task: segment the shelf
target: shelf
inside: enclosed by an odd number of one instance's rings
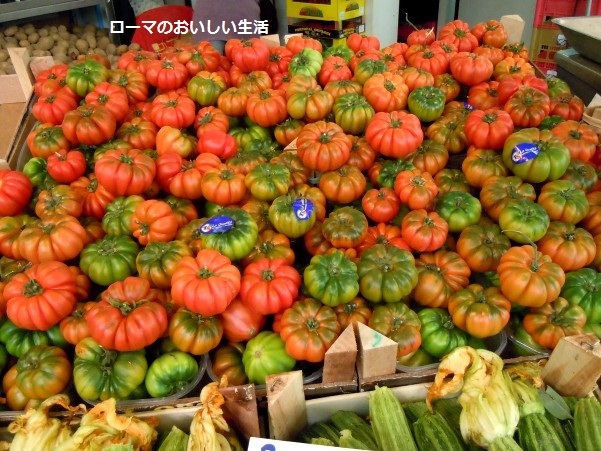
[[[105,6],[109,20],[114,20],[114,14],[111,0],[54,0],[50,1],[46,0],[25,0],[17,2],[9,3],[0,5],[0,23],[5,23],[10,21],[22,19],[67,11],[92,6],[101,5]]]

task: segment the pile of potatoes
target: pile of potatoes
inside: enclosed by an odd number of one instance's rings
[[[129,49],[140,50],[137,44],[116,46],[112,41],[107,30],[98,28],[91,23],[84,26],[74,26],[70,33],[65,25],[46,25],[38,28],[33,24],[29,23],[21,26],[11,25],[0,29],[0,75],[14,73],[14,69],[10,61],[7,49],[11,47],[23,47],[28,49],[31,57],[45,56],[52,56],[56,64],[63,63],[69,63],[75,60],[81,55],[96,53],[104,55],[108,58],[112,65],[116,64],[117,58]]]

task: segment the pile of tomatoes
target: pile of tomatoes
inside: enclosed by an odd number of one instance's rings
[[[72,379],[76,390],[87,398],[130,399],[149,395],[142,387],[150,361],[165,353],[211,354],[215,373],[227,375],[231,383],[264,382],[266,375],[292,369],[301,362],[319,363],[341,332],[354,321],[362,322],[398,342],[398,362],[414,366],[433,362],[459,345],[483,346],[483,340],[501,333],[513,317],[514,334],[534,348],[552,349],[561,337],[589,331],[601,336],[601,198],[597,180],[599,135],[581,120],[584,104],[561,79],[538,79],[522,45],[507,43],[507,33],[497,20],[473,26],[456,19],[437,34],[416,30],[407,41],[381,49],[377,38],[352,34],[345,45],[324,49],[318,40],[294,36],[283,46],[270,47],[261,39],[229,40],[222,56],[207,42],[178,45],[159,54],[128,50],[113,69],[97,54],[70,66],[57,65],[37,77],[33,113],[38,122],[26,140],[32,157],[21,171],[0,170],[0,311],[0,340],[4,345],[4,392],[12,391],[8,407],[17,409],[65,388]],[[178,363],[161,366],[162,384],[176,385]]]

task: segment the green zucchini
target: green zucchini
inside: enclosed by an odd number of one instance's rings
[[[339,431],[334,425],[329,422],[319,422],[311,425],[302,430],[297,437],[296,441],[304,443],[311,443],[311,440],[317,438],[324,438],[332,441],[337,447],[339,439]]]
[[[425,401],[417,401],[415,402],[405,403],[402,405],[406,416],[409,423],[411,424],[415,423],[418,419],[427,414],[431,414]]]
[[[581,398],[576,404],[574,411],[574,420],[575,442],[577,451],[588,451],[601,449],[601,403],[595,397]]]
[[[556,431],[547,418],[544,413],[533,413],[520,418],[518,425],[518,429],[519,445],[526,451],[567,451],[562,441]]]
[[[382,387],[376,386],[375,391],[371,392],[369,399],[369,413],[373,430],[378,448],[382,451],[418,451],[409,426],[408,422],[401,404],[389,387]]]
[[[438,413],[431,414],[428,412],[420,417],[413,425],[414,436],[417,446],[420,451],[461,451],[465,449],[463,441],[458,438],[442,415]]]
[[[555,430],[560,439],[565,447],[566,451],[575,451],[575,445],[563,425],[563,422],[557,418],[547,411],[545,411],[545,415],[551,425]],[[565,421],[570,421],[569,419]]]
[[[460,425],[460,418],[462,407],[456,396],[452,398],[442,398],[435,401],[433,405],[434,411],[440,413],[445,419],[454,432],[458,437],[462,437]]]
[[[371,447],[354,437],[352,432],[347,429],[341,430],[341,436],[339,442],[339,447],[344,448],[364,450],[373,450],[376,448]]]
[[[512,436],[505,436],[503,437],[499,437],[494,440],[488,447],[488,451],[523,451],[523,448],[516,442]]]
[[[163,441],[157,451],[186,451],[188,446],[189,435],[184,432],[175,426],[173,426],[169,433]]]
[[[352,431],[352,435],[353,439],[357,440],[366,445],[370,449],[375,450],[377,445],[372,427],[362,418],[354,412],[350,411],[337,411],[330,417],[330,421],[339,431],[348,430]]]

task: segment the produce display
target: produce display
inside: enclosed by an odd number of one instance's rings
[[[352,35],[347,45],[324,48],[315,38],[295,38],[275,48],[258,39],[228,41],[223,56],[208,42],[180,44],[158,53],[121,48],[108,55],[98,51],[42,71],[36,79],[32,114],[38,122],[26,138],[31,157],[20,170],[0,169],[0,363],[7,410],[25,410],[67,392],[75,403],[117,402],[176,396],[195,379],[207,354],[216,378],[226,376],[231,384],[264,384],[268,375],[300,369],[309,374],[320,367],[327,351],[350,323],[363,323],[398,343],[397,364],[409,368],[458,359],[492,367],[507,384],[487,340],[510,331],[515,353],[552,351],[562,337],[589,332],[601,337],[601,198],[598,171],[601,166],[598,131],[581,121],[584,104],[561,79],[538,79],[521,46],[508,42],[500,22],[471,26],[457,19],[441,28],[438,40],[417,31],[409,41],[381,49],[377,38]],[[375,444],[388,451],[411,435],[411,424],[403,429],[400,407],[380,388],[371,415]],[[432,440],[431,430],[449,431],[437,414],[413,426],[417,442]],[[341,443],[363,441],[347,417]],[[518,404],[510,416],[500,421],[512,432],[518,424]],[[466,431],[462,420],[462,439],[489,446]],[[527,426],[540,431],[539,420]]]
[[[354,411],[340,410],[333,413],[328,420],[311,424],[296,437],[298,442],[370,450],[432,450],[441,451],[475,449],[530,451],[551,449],[584,451],[596,449],[601,438],[598,427],[601,416],[601,403],[594,397],[577,398],[561,396],[543,382],[540,362],[529,362],[505,366],[501,357],[489,351],[465,346],[456,348],[442,359],[434,383],[430,386],[425,400],[401,403],[389,387],[377,387],[369,395],[369,418],[365,419]],[[459,393],[457,397],[447,396]]]

